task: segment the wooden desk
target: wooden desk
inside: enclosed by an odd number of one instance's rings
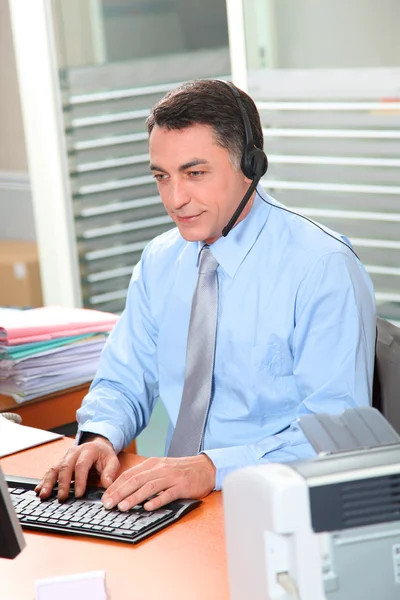
[[[75,422],[76,418],[76,412],[88,390],[90,383],[76,387],[59,391],[59,392],[21,404],[16,403],[11,396],[0,395],[0,412],[13,412],[19,414],[22,418],[23,424],[29,426],[47,430],[51,429]]]
[[[214,492],[204,500],[202,506],[187,515],[179,522],[151,537],[136,546],[122,543],[67,536],[25,532],[27,546],[14,561],[0,559],[0,598],[6,600],[34,600],[34,579],[105,569],[110,600],[228,600],[229,596],[223,523],[222,498],[220,492]],[[72,444],[71,440],[64,439],[2,459],[0,463],[5,473],[39,478],[50,464],[59,459]],[[137,455],[121,454],[121,470],[125,469],[141,460]]]

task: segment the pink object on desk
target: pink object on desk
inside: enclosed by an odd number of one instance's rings
[[[8,313],[1,315],[0,328],[0,343],[12,345],[44,341],[58,338],[100,332],[109,332],[118,320],[118,316],[110,313],[88,309],[56,307],[45,307]]]

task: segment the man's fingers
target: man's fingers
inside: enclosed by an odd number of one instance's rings
[[[136,468],[128,470],[121,474],[118,478],[108,489],[103,496],[103,503],[106,508],[112,508],[117,505],[120,506],[120,503],[129,497],[135,495],[136,501],[129,502],[129,506],[125,505],[129,508],[164,489],[160,487],[158,482],[162,479],[164,482],[166,473],[162,468],[146,470],[138,473]],[[145,485],[147,490],[143,493],[137,494]],[[126,510],[124,507],[120,510]]]
[[[74,493],[76,497],[80,497],[84,494],[86,487],[89,470],[93,466],[94,458],[90,453],[86,453],[82,452],[77,461],[75,465],[75,476]]]
[[[89,471],[94,465],[101,478],[101,482],[104,487],[108,487],[115,478],[119,468],[119,462],[113,450],[107,446],[95,444],[87,445],[81,451],[75,466],[75,496],[79,497],[83,495],[85,491],[87,483]]]
[[[125,489],[120,492],[126,495],[133,492],[135,483],[136,481],[136,489],[150,478],[157,478],[163,474],[159,475],[155,468],[156,467],[157,471],[163,467],[163,459],[155,458],[151,458],[145,460],[139,464],[129,468],[128,470],[123,472],[117,479],[115,479],[116,471],[114,475],[113,482],[109,487],[105,495],[106,499],[112,495],[124,485],[128,486],[132,484],[132,489]],[[152,470],[152,476],[148,475]],[[121,496],[118,501],[124,497],[126,496]]]
[[[104,465],[98,466],[96,464],[96,468],[100,474],[101,483],[104,488],[108,488],[114,481],[118,472],[120,465],[119,460],[115,454],[107,458]]]
[[[102,501],[106,509],[112,508],[136,491],[146,481],[140,475],[132,476],[130,469],[119,476],[109,487],[103,495]]]
[[[164,477],[159,479],[153,479],[147,482],[136,491],[133,493],[125,497],[122,501],[118,502],[118,508],[123,511],[128,510],[134,506],[143,502],[151,497],[155,496],[169,488],[171,485],[171,479]]]
[[[179,486],[174,486],[160,492],[155,498],[153,498],[144,504],[144,508],[149,511],[157,510],[159,508],[182,497],[182,494]]]
[[[54,466],[49,469],[44,476],[38,485],[36,486],[35,491],[41,499],[45,499],[49,497],[57,481],[58,475],[58,468]]]
[[[96,441],[76,447],[71,448],[59,463],[50,468],[35,489],[41,499],[45,499],[49,497],[58,479],[58,500],[62,501],[67,499],[70,491],[71,479],[75,478],[75,496],[79,497],[83,495],[85,491],[89,472],[94,464],[97,471],[101,476],[103,486],[107,488],[115,478],[119,468],[119,462],[110,444]]]
[[[67,500],[70,490],[71,482],[75,467],[76,461],[76,457],[67,454],[59,466],[58,477],[58,491],[57,496],[59,501]]]

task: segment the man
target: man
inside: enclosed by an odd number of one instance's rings
[[[226,473],[249,464],[306,458],[315,454],[297,426],[297,417],[308,412],[338,412],[356,405],[367,405],[371,399],[375,334],[375,304],[372,284],[355,254],[343,238],[291,213],[257,187],[227,238],[221,234],[252,182],[243,166],[243,153],[264,145],[259,115],[251,98],[219,81],[200,80],[182,85],[165,96],[153,110],[148,120],[151,167],[165,208],[178,227],[151,241],[133,272],[125,310],[105,346],[96,378],[78,413],[78,444],[46,474],[36,491],[45,499],[58,479],[60,500],[65,498],[74,475],[76,496],[83,495],[89,470],[94,466],[107,490],[102,498],[105,506],[125,510],[149,498],[144,507],[151,510],[179,497],[202,498],[214,489],[220,489]],[[152,458],[116,477],[119,465],[117,454],[146,427],[158,396],[163,401],[171,421],[166,458]],[[197,292],[209,285],[195,283],[204,274],[218,284],[218,301],[209,300],[200,316]],[[211,354],[210,382],[201,371]],[[208,324],[211,316],[207,312],[215,312],[216,334]],[[203,256],[214,262],[214,267],[202,268]],[[206,387],[206,407],[198,408]],[[249,119],[250,139],[243,119]],[[200,434],[192,451],[186,450]]]

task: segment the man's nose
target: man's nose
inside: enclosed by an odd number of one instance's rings
[[[169,205],[171,209],[175,210],[179,210],[184,206],[190,201],[190,197],[183,182],[175,180],[177,181],[171,181],[169,189]]]

